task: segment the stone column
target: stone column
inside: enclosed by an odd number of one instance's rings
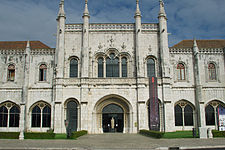
[[[104,57],[103,64],[103,76],[105,79],[106,75],[106,59]]]
[[[164,104],[164,108],[166,121],[164,122],[165,126],[164,124],[165,130],[166,132],[170,132],[174,130],[173,129],[175,125],[174,109],[174,105],[170,102],[172,101],[165,101]]]
[[[139,101],[139,128],[140,130],[145,129],[147,129],[146,122],[147,120],[148,122],[148,117],[147,119],[146,115],[145,111],[146,113],[145,101]]]
[[[55,113],[54,128],[54,132],[57,133],[65,133],[66,131],[66,129],[64,123],[65,118],[64,117],[64,110],[62,110],[62,106],[61,102],[55,102]]]
[[[24,115],[25,111],[25,103],[21,103],[20,106],[20,119],[19,123],[20,127],[18,128],[20,128],[20,132],[19,139],[22,140],[24,139],[24,135],[25,123],[25,117],[24,119],[25,113]]]
[[[122,68],[121,57],[119,57],[119,77],[122,77]]]

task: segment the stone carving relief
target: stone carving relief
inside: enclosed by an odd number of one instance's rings
[[[152,48],[150,44],[148,50],[150,52],[152,52]]]
[[[109,42],[110,42],[109,46],[112,47],[114,47],[114,44],[113,44],[115,40],[114,40],[112,36],[111,37],[108,41]]]
[[[100,51],[103,47],[101,43],[101,41],[98,46],[98,47]]]
[[[126,47],[127,47],[123,41],[123,43],[121,47],[123,51]]]

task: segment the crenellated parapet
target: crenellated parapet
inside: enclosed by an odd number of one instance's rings
[[[211,54],[222,55],[224,54],[224,50],[221,48],[201,48],[200,50],[199,48],[199,53],[202,54]],[[191,54],[193,53],[193,49],[191,48],[170,48],[169,52],[171,53],[169,54]]]
[[[55,53],[55,49],[32,49],[31,52],[32,55],[54,55]],[[5,55],[23,55],[25,54],[25,50],[23,49],[15,49],[17,50],[12,49],[10,50],[0,50],[0,54]]]
[[[4,50],[0,50],[0,54],[7,55],[23,55],[25,53],[24,49],[13,49],[7,50],[9,49],[2,49]]]
[[[54,55],[55,53],[55,49],[35,49],[31,50],[31,55]]]

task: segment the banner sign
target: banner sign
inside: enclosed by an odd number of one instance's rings
[[[218,107],[218,111],[219,121],[219,131],[225,131],[225,109],[222,107]]]
[[[157,86],[157,78],[155,77],[150,77],[149,80],[149,94],[150,98],[149,107],[149,115],[150,113],[149,120],[150,118],[149,126],[150,130],[160,131],[158,130],[160,130],[160,126],[159,111],[158,93]]]

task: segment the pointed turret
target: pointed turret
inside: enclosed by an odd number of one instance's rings
[[[159,17],[165,17],[166,19],[165,7],[164,9],[164,4],[163,0],[159,0],[160,4],[160,6]]]
[[[56,20],[57,20],[57,34],[56,51],[55,56],[56,70],[57,74],[56,77],[61,78],[63,78],[64,74],[64,52],[65,44],[64,46],[65,36],[65,23],[66,17],[64,9],[64,0],[61,0],[60,4],[59,5],[59,11],[58,16]]]
[[[143,77],[144,75],[143,69],[140,68],[143,68],[143,62],[141,58],[140,60],[141,53],[140,49],[141,29],[141,13],[139,5],[139,0],[136,0],[136,10],[134,18],[135,18],[135,30],[136,38],[135,42],[137,43],[135,43],[136,47],[135,45],[136,57],[136,64],[137,72],[136,70],[137,76],[138,77]]]
[[[26,105],[29,99],[28,98],[28,91],[29,79],[30,63],[30,51],[31,53],[30,41],[27,41],[25,52],[25,56],[24,54],[25,59],[23,68],[24,69],[23,72],[23,78],[22,95],[22,100],[20,106],[20,118],[24,118],[25,119],[20,119],[20,132],[19,139],[22,140],[24,139],[24,133],[26,126]]]
[[[199,64],[199,60],[200,58],[199,54],[199,50],[196,39],[194,39],[193,44],[193,61],[194,73],[195,95],[195,104],[196,110],[194,111],[196,111],[195,115],[194,119],[195,117],[195,123],[196,121],[195,126],[196,132],[200,129],[202,124],[201,120],[203,119],[200,118],[203,118],[203,115],[201,115],[200,110],[205,108],[201,108],[200,103],[202,100],[202,90],[201,77],[203,74],[201,75]],[[199,134],[200,138],[202,138],[202,134],[201,133]],[[205,124],[204,122],[202,123]],[[202,120],[204,121],[204,119]]]
[[[169,59],[169,52],[168,39],[167,24],[167,20],[164,7],[164,4],[162,0],[159,0],[160,9],[158,18],[159,20],[159,45],[160,51],[162,72],[161,75],[166,78],[170,77],[170,66],[168,65]]]
[[[89,33],[89,17],[90,19],[88,8],[88,0],[85,0],[85,7],[83,15],[83,37],[82,44],[81,61],[81,77],[85,77],[85,78],[89,77],[89,39],[88,41]]]

